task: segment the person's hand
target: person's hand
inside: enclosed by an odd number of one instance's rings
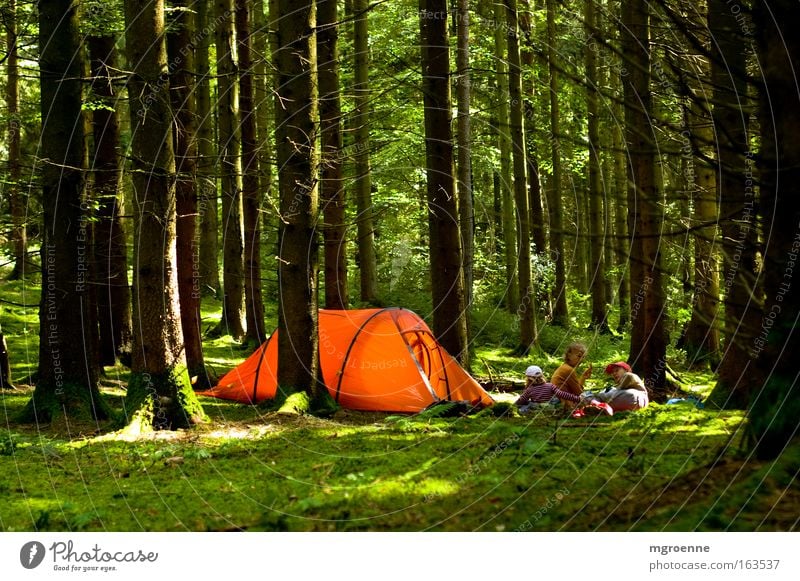
[[[592,374],[592,364],[590,363],[586,370],[583,372],[582,376],[585,380],[586,379],[590,378]]]

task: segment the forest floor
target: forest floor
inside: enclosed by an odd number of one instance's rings
[[[575,420],[554,409],[520,417],[510,405],[516,393],[492,393],[501,404],[472,416],[438,417],[431,411],[409,416],[341,410],[329,419],[283,416],[259,406],[249,406],[206,397],[201,400],[211,421],[192,430],[156,433],[126,440],[116,430],[118,423],[76,423],[41,426],[18,424],[15,419],[33,393],[24,380],[34,370],[38,341],[34,308],[2,304],[3,331],[8,338],[17,390],[0,390],[0,531],[559,531],[787,531],[800,529],[799,446],[790,447],[775,462],[759,462],[749,456],[743,442],[744,412],[696,408],[690,403],[651,406],[644,411]],[[496,379],[514,380],[528,362],[509,355],[507,350],[494,345],[476,349],[476,368],[482,367]],[[207,362],[220,375],[248,354],[227,338],[207,340]],[[125,369],[107,368],[101,389],[112,408],[120,411],[125,392]],[[607,362],[620,357],[625,344],[610,340],[596,342],[595,361]],[[711,388],[709,375],[682,372],[688,390],[702,396]],[[538,359],[552,368],[570,334],[563,332]],[[37,292],[8,293],[5,286],[3,296],[19,304],[36,303]],[[596,373],[594,388],[602,384]]]

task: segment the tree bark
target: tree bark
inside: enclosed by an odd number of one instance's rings
[[[506,307],[512,315],[516,315],[520,302],[517,274],[516,240],[513,191],[510,185],[512,180],[511,165],[511,153],[508,68],[506,64],[507,45],[505,27],[505,5],[501,2],[494,2],[494,39],[497,93],[497,116],[498,148],[500,152],[500,164],[499,183],[501,195],[501,222],[504,254]]]
[[[132,132],[131,146],[135,228],[134,245],[134,339],[131,374],[125,404],[129,432],[136,433],[153,429],[175,429],[188,427],[204,420],[204,413],[191,387],[184,354],[178,288],[176,237],[176,170],[173,146],[172,121],[169,99],[170,88],[166,50],[163,0],[129,0],[125,4],[127,58],[133,70],[128,84]]]
[[[318,58],[320,126],[322,155],[321,164],[321,195],[324,217],[323,237],[324,243],[325,307],[329,309],[347,309],[349,303],[347,277],[347,247],[345,213],[345,191],[343,178],[342,121],[339,74],[339,30],[336,0],[318,0],[317,7],[318,24],[317,43]]]
[[[313,0],[280,0],[278,18],[277,84],[276,127],[280,196],[280,212],[278,268],[279,297],[278,398],[283,398],[295,392],[306,392],[313,400],[322,401],[330,397],[319,376],[318,297],[318,243],[315,229],[318,223],[318,155],[316,150],[317,130],[317,89],[314,71],[316,64],[316,44],[315,40],[316,12]]]
[[[122,171],[118,150],[120,142],[119,120],[116,110],[117,101],[112,84],[113,71],[117,68],[115,44],[117,38],[110,36],[89,36],[88,43],[91,65],[92,87],[94,98],[102,101],[103,106],[95,108],[92,112],[94,147],[92,169],[94,173],[93,198],[97,204],[97,220],[95,225],[93,254],[99,328],[99,355],[101,365],[113,366],[118,357],[130,364],[132,332],[131,309],[131,298],[128,277],[128,263],[125,231],[120,215],[123,210],[121,181]]]
[[[196,123],[193,40],[196,28],[194,20],[197,4],[192,0],[173,0],[174,10],[167,36],[167,44],[170,72],[170,97],[173,114],[173,134],[176,169],[176,240],[178,287],[180,302],[180,315],[186,362],[190,378],[197,389],[207,389],[212,384],[206,372],[202,348],[202,335],[200,306],[201,294],[199,234],[197,221],[198,207],[196,160],[197,156]]]
[[[252,51],[253,40],[252,31],[252,16],[248,7],[250,3],[244,0],[236,0],[236,28],[240,92],[239,107],[240,115],[242,166],[242,192],[244,227],[245,305],[246,334],[244,343],[256,347],[266,340],[267,332],[265,328],[261,270],[261,233],[260,220],[262,196],[259,181],[259,170],[256,111],[255,104],[255,85],[257,81],[254,77]]]
[[[91,243],[88,207],[83,167],[86,162],[81,80],[84,74],[76,4],[68,0],[56,0],[39,5],[40,80],[42,125],[41,148],[41,166],[43,219],[41,255],[42,284],[39,314],[40,332],[38,380],[32,397],[21,415],[21,420],[45,423],[57,419],[73,417],[103,419],[110,414],[97,386],[99,370],[95,351],[97,318],[91,311],[97,306],[89,300]]]
[[[223,300],[222,317],[217,329],[219,333],[231,335],[235,340],[240,340],[245,336],[244,271],[244,248],[242,214],[242,191],[240,153],[240,136],[237,130],[239,123],[239,96],[235,61],[234,0],[216,0],[216,46],[218,89],[218,149],[222,190],[223,256]]]
[[[718,238],[716,223],[718,216],[716,181],[716,172],[710,161],[714,154],[712,145],[714,138],[711,113],[707,108],[703,96],[710,87],[701,85],[695,89],[687,114],[687,143],[683,146],[691,156],[683,155],[688,165],[685,175],[687,179],[687,193],[693,202],[693,218],[691,223],[694,228],[694,280],[692,302],[692,315],[683,338],[683,346],[691,368],[702,368],[710,365],[712,370],[716,369],[720,359],[720,341],[718,324],[719,274],[717,259],[714,251]],[[700,57],[697,77],[710,80],[710,68],[707,57]]]
[[[519,325],[520,337],[517,351],[521,354],[527,354],[536,341],[536,299],[531,278],[530,217],[528,206],[528,194],[527,167],[521,74],[516,0],[505,0],[509,67],[510,126],[514,171],[514,196],[516,208],[517,253],[518,261],[517,266],[520,294],[520,304],[516,314]]]
[[[597,50],[597,42],[586,42],[585,47],[585,57],[587,84],[586,93],[589,153],[588,162],[589,237],[591,308],[591,326],[602,333],[607,333],[609,329],[607,321],[607,309],[605,259],[606,234],[605,230],[603,188],[601,170],[598,99]],[[587,38],[592,39],[596,32],[594,0],[586,0],[584,6],[584,21]]]
[[[21,171],[21,124],[19,116],[18,42],[16,20],[16,0],[9,0],[6,10],[8,16],[5,23],[7,56],[6,61],[7,71],[6,94],[6,104],[8,119],[8,183],[4,186],[9,201],[11,217],[11,240],[14,265],[8,280],[18,280],[24,278],[26,269],[27,243],[27,230],[25,222],[25,209],[19,190]]]
[[[720,227],[722,238],[724,289],[724,343],[723,358],[718,371],[718,382],[710,397],[724,407],[741,409],[747,407],[756,386],[749,377],[750,351],[752,343],[760,328],[760,314],[763,298],[760,288],[756,218],[757,206],[753,175],[754,161],[749,147],[748,130],[748,115],[743,114],[743,105],[749,103],[746,82],[746,43],[742,41],[739,22],[724,0],[709,0],[708,24],[712,39],[712,84],[714,88],[714,105],[712,111],[719,164],[717,191],[720,201]]]
[[[759,112],[761,135],[761,193],[764,211],[764,231],[770,233],[765,254],[764,283],[766,302],[758,334],[752,344],[751,355],[757,355],[755,377],[747,377],[748,381],[763,387],[752,391],[748,428],[749,439],[757,457],[763,460],[777,458],[797,435],[800,401],[796,396],[798,384],[797,355],[800,351],[800,336],[796,324],[800,316],[800,286],[795,279],[797,271],[796,262],[800,245],[800,149],[796,136],[800,128],[800,104],[797,93],[795,68],[800,60],[800,41],[792,29],[800,17],[799,4],[790,0],[760,0],[754,6],[758,41],[759,69],[764,72]]]
[[[658,188],[655,165],[656,146],[650,123],[652,115],[652,95],[650,91],[650,55],[649,8],[636,0],[624,0],[623,5],[621,40],[623,53],[629,58],[629,71],[624,84],[626,134],[630,163],[628,199],[631,251],[630,260],[632,308],[631,319],[633,324],[629,360],[633,368],[643,379],[655,398],[663,398],[666,387],[666,336],[664,328],[665,297],[663,287],[663,270],[661,265],[660,244],[661,216],[659,212]]]
[[[617,329],[618,333],[625,333],[630,322],[631,309],[630,300],[630,291],[631,287],[630,278],[630,241],[628,229],[628,184],[624,138],[625,129],[623,124],[618,124],[613,133],[614,181],[616,194],[614,216],[615,263],[619,273],[617,284],[619,319]],[[624,120],[624,105],[617,103],[614,109],[616,119]],[[616,87],[621,91],[623,86],[617,73],[616,76]]]
[[[555,303],[553,315],[553,323],[562,326],[567,326],[569,321],[569,314],[566,294],[567,290],[563,238],[563,226],[561,192],[561,162],[560,127],[556,54],[555,0],[546,0],[549,78],[550,92],[550,134],[552,162],[552,173],[549,204],[550,224],[550,247],[555,260]]]
[[[196,46],[195,58],[197,73],[196,90],[198,159],[197,164],[198,206],[200,225],[200,273],[201,295],[220,295],[219,267],[218,260],[219,255],[218,236],[219,227],[218,212],[218,199],[215,170],[216,162],[214,143],[214,120],[216,116],[212,114],[210,88],[209,50],[213,29],[209,29],[210,23],[209,14],[210,0],[197,0],[197,26],[200,32]]]
[[[465,367],[469,365],[465,308],[464,286],[460,243],[457,202],[453,170],[454,164],[451,125],[451,106],[449,76],[450,70],[449,45],[446,19],[427,16],[447,13],[447,0],[420,0],[420,31],[425,127],[428,216],[431,265],[431,285],[433,304],[433,331],[442,346]]]
[[[277,237],[278,222],[276,209],[278,205],[274,175],[275,154],[274,147],[274,102],[271,92],[273,85],[274,72],[272,50],[275,35],[271,32],[272,24],[266,12],[268,3],[263,0],[256,0],[254,4],[253,59],[255,106],[258,144],[257,151],[259,179],[259,187],[262,197],[260,223],[262,234],[262,255],[273,258],[267,263],[267,270],[271,271],[274,260]],[[269,284],[262,271],[262,293],[273,300],[275,285],[273,276]]]
[[[355,73],[354,86],[355,108],[353,119],[355,139],[354,143],[355,171],[354,185],[358,216],[357,223],[358,249],[361,301],[368,304],[376,303],[378,294],[377,283],[377,265],[374,244],[374,224],[370,159],[370,104],[369,73],[370,59],[368,43],[368,0],[353,0],[354,22],[354,41]]]
[[[526,138],[528,173],[528,185],[529,189],[528,202],[530,218],[531,236],[536,253],[542,255],[547,252],[547,221],[545,217],[542,201],[542,190],[534,140]],[[518,10],[518,20],[520,31],[523,35],[525,51],[521,48],[521,60],[522,70],[532,72],[523,79],[524,115],[526,129],[530,129],[533,124],[535,105],[533,101],[535,97],[535,88],[533,80],[534,62],[534,51],[531,20],[532,16],[530,11],[529,0],[521,0],[520,5],[523,10]],[[539,292],[536,296],[547,300],[546,293]]]
[[[462,246],[465,295],[465,301],[467,308],[467,324],[469,332],[469,315],[473,294],[473,276],[475,217],[473,203],[473,187],[472,180],[470,110],[471,90],[471,80],[469,54],[469,44],[470,40],[469,29],[470,25],[469,0],[459,0],[455,14],[457,22],[457,47],[456,56],[457,93],[458,197]]]

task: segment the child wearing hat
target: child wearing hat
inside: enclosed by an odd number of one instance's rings
[[[539,366],[533,365],[527,368],[525,373],[526,377],[526,388],[514,404],[519,407],[521,412],[529,411],[534,404],[548,403],[554,396],[563,401],[565,400],[578,404],[581,400],[580,396],[557,388],[554,384],[546,382],[542,369]]]
[[[611,375],[617,383],[615,387],[596,396],[600,400],[610,405],[614,411],[631,411],[645,408],[649,403],[648,393],[644,383],[640,377],[631,371],[631,367],[625,362],[621,361],[607,365],[605,373]]]

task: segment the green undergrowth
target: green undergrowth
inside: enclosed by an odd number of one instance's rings
[[[24,282],[3,282],[3,296],[0,317],[12,357],[12,377],[20,390],[0,392],[0,531],[491,531],[608,530],[795,530],[798,526],[797,478],[800,447],[792,447],[773,463],[756,463],[743,448],[744,413],[682,403],[607,417],[573,419],[551,410],[520,417],[513,405],[516,393],[493,393],[497,405],[471,416],[453,415],[456,410],[445,405],[414,416],[339,410],[328,418],[281,414],[265,405],[249,406],[201,396],[208,422],[188,430],[166,431],[136,436],[118,431],[130,373],[126,367],[106,367],[100,390],[117,417],[101,422],[66,422],[39,426],[18,424],[16,419],[31,397],[38,350],[37,287],[35,277]],[[519,382],[528,364],[541,365],[549,375],[560,363],[567,344],[578,339],[586,343],[595,372],[587,387],[600,390],[609,382],[602,372],[605,363],[626,358],[627,341],[576,327],[566,329],[542,325],[539,345],[525,358],[514,356],[513,318],[496,309],[480,312],[473,323],[480,336],[473,347],[472,372],[477,378]],[[254,351],[227,337],[204,337],[205,360],[211,377],[220,377]],[[679,395],[707,395],[714,380],[709,372],[683,372],[681,352],[668,352],[669,368],[678,370]],[[219,319],[220,302],[206,297],[202,311],[203,331],[212,329]]]
[[[510,408],[501,418],[487,412],[470,416],[445,417],[447,409],[409,416],[339,411],[331,419],[285,415],[205,397],[201,400],[212,421],[197,428],[124,439],[116,432],[76,426],[68,437],[13,424],[10,419],[25,403],[30,393],[1,392],[5,422],[0,434],[0,528],[4,531],[226,531],[327,531],[430,530],[435,531],[748,529],[755,522],[768,531],[787,521],[770,512],[769,503],[796,484],[797,449],[793,449],[764,477],[767,465],[753,463],[739,450],[743,418],[740,412],[697,409],[690,404],[654,405],[645,411],[609,417],[573,419],[549,410],[521,417]],[[716,503],[710,513],[707,503],[686,503],[686,486]],[[715,470],[730,471],[732,466],[742,467],[742,482],[713,476]],[[640,503],[633,512],[619,512],[631,495]],[[703,470],[712,476],[698,480]]]

